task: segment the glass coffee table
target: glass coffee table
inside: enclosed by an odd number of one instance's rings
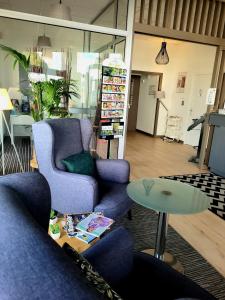
[[[168,214],[190,214],[199,213],[209,208],[210,200],[206,194],[199,189],[189,185],[188,184],[166,179],[156,178],[145,178],[143,179],[137,180],[130,183],[127,188],[127,192],[130,198],[140,205],[158,212],[158,222],[155,246],[155,249],[148,249],[143,251],[147,253],[152,254],[157,258],[166,262],[179,271],[184,272],[183,268],[181,264],[172,254],[165,252],[168,223]]]

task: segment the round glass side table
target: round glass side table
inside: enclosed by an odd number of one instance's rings
[[[199,189],[184,183],[167,179],[155,178],[146,178],[137,180],[130,183],[127,188],[127,192],[130,198],[139,204],[149,209],[155,210],[158,214],[158,222],[155,246],[155,249],[148,249],[143,251],[150,254],[154,254],[155,257],[168,263],[173,267],[181,272],[184,271],[182,266],[173,255],[166,252],[165,251],[168,223],[168,214],[192,214],[201,212],[209,208],[210,200],[206,194]]]

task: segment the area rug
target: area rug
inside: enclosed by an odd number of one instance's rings
[[[15,154],[14,148],[11,144],[10,139],[9,137],[5,137],[4,142],[4,150],[5,156],[4,154],[5,160],[5,174],[9,174],[14,173],[21,172],[20,166]],[[31,153],[30,138],[28,137],[15,137],[15,144],[18,152],[25,172],[30,171],[31,171],[30,162],[31,157]],[[0,144],[0,175],[2,175],[2,168],[1,153],[2,149]]]
[[[216,214],[217,215],[221,218],[225,220],[225,178],[216,175],[212,173],[205,173],[203,174],[179,175],[162,177],[160,178],[172,179],[170,180],[175,180],[189,184],[195,187],[199,188],[209,196],[211,200],[210,206],[209,210]]]
[[[188,243],[169,225],[168,231],[167,246],[166,244],[167,251],[175,255],[182,264],[185,270],[185,275],[201,286],[215,296],[218,300],[225,300],[225,280],[203,257]],[[115,225],[121,225],[128,229],[133,236],[135,249],[139,251],[148,248],[154,248],[157,225],[157,214],[153,211],[145,208],[137,204],[134,204],[132,210],[133,217],[131,221],[126,217],[120,222]]]

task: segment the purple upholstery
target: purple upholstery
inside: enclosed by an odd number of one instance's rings
[[[101,195],[101,202],[96,205],[94,209],[97,212],[103,212],[104,215],[114,219],[120,218],[126,214],[128,205],[132,203],[126,192],[127,183],[118,183],[107,181],[99,181],[100,191]]]
[[[61,170],[65,170],[65,168],[61,162],[61,160],[73,154],[79,153],[84,149],[83,145],[81,129],[80,122],[78,119],[53,119],[43,122],[46,123],[51,127],[53,133],[54,145],[54,161],[57,168]],[[90,142],[91,134],[88,137]]]
[[[129,179],[130,169],[129,163],[125,160],[114,160],[100,159],[96,161],[96,165],[99,177],[104,180],[106,180],[119,183],[128,183]]]
[[[82,213],[92,211],[103,211],[106,216],[116,218],[123,216],[130,208],[132,203],[131,199],[127,196],[126,190],[126,186],[129,180],[129,163],[124,160],[96,160],[97,176],[98,180],[89,176],[65,172],[65,167],[61,164],[61,160],[73,154],[81,152],[83,150],[88,151],[92,134],[92,123],[88,120],[71,119],[52,119],[41,121],[33,124],[33,130],[35,149],[40,173],[44,175],[48,182],[51,190],[52,204],[52,208],[62,213]]]

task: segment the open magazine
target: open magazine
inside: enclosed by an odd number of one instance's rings
[[[91,213],[91,214],[82,220],[77,224],[76,228],[86,234],[91,235],[95,237],[99,237],[113,224],[114,220],[111,219],[97,213]]]

